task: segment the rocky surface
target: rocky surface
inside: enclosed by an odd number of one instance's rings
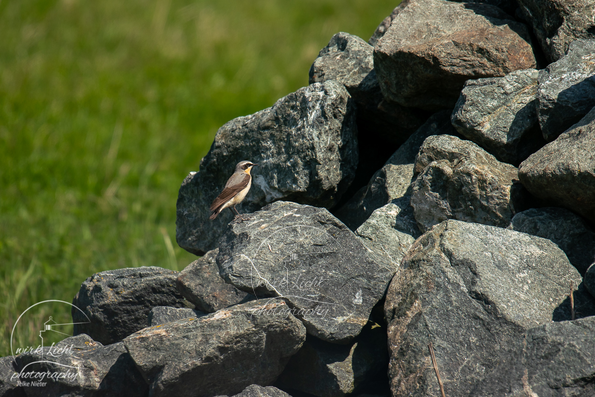
[[[78,336],[67,338],[57,344],[50,347],[46,347],[39,351],[21,354],[15,358],[21,382],[32,382],[23,388],[28,397],[41,396],[80,396],[123,395],[133,397],[143,397],[147,395],[148,387],[124,346],[121,342],[105,346],[84,334]],[[34,380],[41,383],[33,384]]]
[[[120,341],[127,336],[148,326],[151,309],[158,306],[184,307],[184,300],[177,290],[176,285],[177,272],[157,267],[142,267],[140,268],[128,268],[106,271],[95,274],[86,280],[73,300],[73,304],[84,312],[87,318],[79,311],[73,308],[72,313],[74,325],[74,335],[86,334],[90,336],[96,341],[106,345]]]
[[[355,113],[351,98],[344,86],[334,81],[316,83],[301,89],[277,101],[272,107],[250,115],[232,120],[219,129],[209,152],[201,161],[200,171],[187,176],[180,189],[177,204],[177,243],[190,252],[201,255],[216,247],[219,238],[232,216],[232,211],[226,211],[214,220],[209,220],[209,206],[222,189],[239,161],[248,159],[259,164],[253,172],[253,181],[251,190],[240,207],[245,212],[251,212],[274,200],[284,199],[331,208],[346,190],[354,177],[358,161],[357,129],[355,121]]]
[[[242,290],[273,297],[281,297],[287,301],[292,313],[304,323],[309,334],[329,342],[346,343],[356,337],[368,321],[372,309],[383,296],[389,282],[396,269],[391,264],[378,261],[379,257],[370,255],[361,242],[349,229],[325,209],[288,202],[278,201],[249,216],[245,222],[232,222],[221,242],[217,263],[225,280]]]
[[[384,166],[374,174],[366,186],[356,193],[351,199],[335,212],[335,215],[351,229],[355,230],[371,215],[373,211],[395,200],[410,194],[410,186],[414,176],[414,162],[420,147],[426,138],[432,135],[447,134],[457,134],[450,122],[450,111],[440,111],[433,115],[389,158]]]
[[[513,218],[509,227],[513,230],[522,232],[546,238],[557,244],[566,254],[571,263],[575,266],[580,273],[584,275],[587,269],[595,260],[595,234],[590,226],[581,217],[566,209],[555,207],[547,207],[545,208],[534,208],[517,213]]]
[[[591,0],[518,0],[520,15],[529,22],[548,61],[553,62],[563,57],[567,52],[570,44],[578,39],[595,39],[595,2]]]
[[[161,325],[166,323],[184,319],[192,317],[201,317],[208,314],[200,311],[188,308],[178,308],[166,306],[159,306],[152,309],[149,315],[149,326],[153,327],[154,326]]]
[[[126,348],[150,387],[150,396],[173,396],[188,395],[199,396],[232,395],[238,393],[251,384],[269,384],[281,373],[290,357],[297,352],[305,340],[306,332],[302,323],[289,313],[287,305],[281,300],[261,300],[242,304],[198,318],[190,318],[144,329],[127,337],[124,341]]]
[[[595,107],[582,120],[556,139],[533,154],[519,166],[519,177],[524,186],[534,195],[555,206],[561,206],[573,211],[595,223]]]
[[[523,390],[522,378],[525,371],[537,372],[542,360],[549,356],[544,350],[548,346],[535,342],[534,355],[524,354],[527,349],[524,333],[557,320],[570,320],[570,313],[564,304],[568,296],[570,283],[577,285],[582,279],[557,246],[549,240],[496,227],[448,220],[435,227],[416,241],[390,285],[385,305],[385,311],[388,323],[388,340],[391,357],[389,371],[392,395],[439,395],[438,384],[430,358],[428,344],[432,342],[447,395],[503,396],[517,388]],[[563,353],[574,360],[581,360],[582,354],[579,348]],[[555,373],[559,377],[564,374],[561,364]],[[587,366],[577,371],[590,372]],[[532,379],[531,387],[537,383]]]
[[[376,324],[374,329],[369,325],[352,345],[339,345],[327,343],[312,337],[308,338],[301,349],[290,360],[285,370],[276,382],[279,387],[290,390],[294,390],[311,395],[321,397],[332,397],[350,395],[359,391],[374,389],[385,391],[379,383],[386,382],[386,367],[388,363],[388,357],[386,345],[386,329]]]
[[[534,68],[536,64],[527,29],[498,8],[487,4],[473,3],[459,3],[437,0],[412,0],[403,3],[386,32],[377,42],[374,51],[374,61],[379,83],[385,97],[404,106],[428,109],[453,108],[465,81],[471,79],[484,77],[503,76],[515,70]]]
[[[474,1],[406,0],[393,10],[367,43],[349,33],[336,34],[311,65],[311,84],[281,99],[272,107],[222,125],[199,170],[182,181],[177,204],[177,240],[182,248],[202,256],[179,273],[159,268],[120,269],[95,274],[84,282],[74,301],[74,335],[54,346],[0,359],[0,396],[287,396],[440,396],[436,374],[440,373],[447,396],[592,396],[595,389],[595,185],[595,100],[593,96],[593,40],[570,43],[574,37],[591,37],[592,0],[480,0]],[[253,188],[239,208],[243,216],[234,220],[227,210],[214,221],[208,220],[209,206],[241,159],[255,161]],[[60,374],[69,367],[75,375],[32,387],[19,384],[16,375],[34,370]],[[533,28],[537,42],[530,41],[520,16]]]
[[[419,174],[412,185],[411,203],[419,228],[424,232],[445,219],[455,219],[503,227],[507,227],[514,214],[524,208],[527,197],[522,186],[518,181],[517,170],[514,166],[497,161],[495,157],[486,152],[473,142],[446,135],[428,137],[421,147],[416,160],[415,171]]]
[[[183,296],[199,310],[209,313],[240,303],[246,302],[255,299],[255,296],[246,292],[240,290],[231,285],[226,283],[220,275],[216,260],[219,250],[216,249],[209,252],[202,257],[192,263],[179,273],[177,280],[177,285],[178,289]]]
[[[595,298],[595,261],[587,270],[585,274],[584,280],[584,284],[588,292]]]
[[[235,395],[232,397],[292,397],[283,391],[271,386],[264,387],[259,385],[254,384],[247,387],[242,392]]]
[[[537,92],[539,71],[534,69],[527,69],[513,72],[503,77],[487,78],[467,81],[455,106],[452,116],[452,123],[459,133],[468,139],[473,141],[495,156],[498,160],[517,165],[529,155],[540,148],[545,142],[541,137],[537,116]]]
[[[376,255],[381,257],[380,261],[391,263],[395,268],[399,266],[402,259],[413,243],[421,234],[414,217],[413,209],[410,205],[410,195],[394,200],[390,203],[374,211],[370,217],[356,230],[356,235],[361,238],[362,243],[371,251]]]
[[[571,44],[567,55],[556,62],[549,65],[540,76],[538,92],[538,116],[543,135],[546,140],[551,141],[580,120],[595,106],[595,37],[594,40],[580,40]]]

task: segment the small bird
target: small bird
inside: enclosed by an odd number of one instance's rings
[[[222,210],[226,208],[233,209],[238,216],[241,216],[235,207],[238,204],[244,199],[251,187],[252,179],[250,172],[253,167],[259,165],[248,161],[241,161],[237,164],[234,172],[225,185],[223,190],[213,202],[210,207],[211,214],[209,219],[214,220]]]

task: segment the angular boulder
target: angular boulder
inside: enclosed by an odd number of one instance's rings
[[[446,135],[428,137],[422,145],[415,164],[415,171],[419,173],[412,185],[411,203],[419,227],[424,233],[433,226],[447,219],[455,219],[503,227],[508,226],[514,214],[525,209],[526,193],[518,180],[517,168],[509,164],[500,162],[473,142]]]
[[[148,387],[124,346],[121,342],[105,346],[98,342],[94,341],[86,334],[67,338],[50,347],[45,347],[41,350],[22,354],[15,358],[18,367],[21,382],[31,382],[30,386],[24,388],[28,397],[63,396],[92,396],[121,395],[133,397],[145,397],[148,392]],[[37,381],[38,385],[33,385],[32,381]]]
[[[519,165],[519,177],[524,186],[535,196],[544,200],[552,205],[564,207],[577,213],[590,221],[595,223],[595,108],[593,108],[582,120],[557,138],[533,154]]]
[[[537,92],[539,71],[532,69],[514,71],[503,77],[485,78],[474,80],[468,80],[465,84],[452,114],[452,124],[460,134],[478,144],[501,161],[516,165],[545,144],[540,131],[537,116]]]
[[[577,40],[571,44],[567,55],[556,62],[549,65],[540,76],[537,96],[538,100],[537,112],[543,136],[548,141],[552,141],[562,133],[583,118],[595,104],[595,39],[591,40]]]
[[[435,227],[417,240],[406,256],[389,287],[385,305],[385,313],[388,324],[388,343],[390,356],[389,373],[392,394],[418,396],[439,395],[438,381],[430,359],[429,342],[434,347],[437,364],[448,396],[479,395],[507,396],[511,385],[520,385],[523,372],[517,365],[530,366],[519,359],[524,350],[523,343],[525,331],[551,322],[571,319],[568,304],[569,285],[580,283],[581,277],[560,249],[549,240],[492,226],[448,220]]]
[[[105,345],[120,341],[125,337],[149,325],[149,315],[152,308],[160,306],[185,307],[183,296],[177,291],[176,284],[178,272],[157,267],[141,267],[139,268],[126,268],[106,271],[95,274],[83,282],[79,291],[73,300],[73,305],[80,309],[86,314],[87,318],[78,310],[72,308],[72,315],[74,326],[73,335],[86,334]]]
[[[357,336],[368,321],[372,309],[384,295],[387,285],[396,269],[392,264],[381,262],[377,256],[372,257],[357,236],[325,209],[288,202],[278,201],[247,217],[248,221],[231,223],[221,243],[217,261],[221,274],[228,282],[245,291],[285,299],[294,315],[303,321],[309,334],[332,343],[347,343]]]
[[[589,225],[580,217],[567,209],[556,207],[547,207],[545,208],[533,208],[518,213],[513,217],[509,228],[513,230],[530,234],[549,239],[558,245],[566,254],[570,262],[576,267],[580,274],[584,275],[587,269],[595,261],[595,234]]]
[[[238,393],[251,384],[265,385],[271,383],[282,371],[290,357],[297,352],[305,340],[306,332],[301,322],[291,315],[285,303],[280,300],[260,300],[237,305],[200,318],[190,318],[144,329],[126,338],[123,343],[150,387],[150,395],[156,397],[190,395],[196,396],[231,395]]]
[[[260,164],[252,170],[253,180],[251,189],[239,209],[244,212],[254,211],[275,200],[285,199],[329,208],[336,204],[353,179],[358,162],[357,130],[354,107],[350,96],[344,86],[332,80],[324,83],[316,83],[281,98],[272,107],[248,116],[237,118],[227,123],[219,129],[209,152],[201,161],[200,171],[187,176],[180,189],[177,202],[176,238],[179,245],[191,253],[201,255],[216,247],[219,238],[229,221],[233,219],[232,210],[226,210],[214,220],[208,219],[210,214],[209,207],[220,192],[240,160],[248,160]]]
[[[417,154],[422,144],[426,138],[433,135],[446,134],[454,135],[456,132],[450,123],[450,111],[440,111],[430,117],[387,161],[385,165],[374,174],[366,186],[358,191],[351,199],[335,212],[336,216],[352,230],[356,230],[371,215],[373,211],[395,200],[410,194],[410,186],[414,176],[414,165]]]
[[[215,249],[205,254],[204,256],[193,262],[180,272],[177,279],[177,286],[180,293],[199,310],[209,313],[237,304],[246,302],[255,299],[255,296],[240,290],[232,285],[226,283],[220,275],[216,260],[219,250]]]
[[[381,89],[386,98],[405,106],[427,109],[452,108],[456,102],[465,80],[484,77],[503,76],[515,70],[535,68],[536,64],[527,29],[498,8],[487,4],[469,3],[460,3],[438,0],[412,0],[403,3],[386,32],[377,42],[374,51],[374,63]]]
[[[395,267],[400,266],[401,260],[414,242],[421,234],[415,220],[412,207],[410,205],[410,196],[406,196],[394,200],[390,203],[374,211],[370,217],[356,230],[356,235],[361,238],[362,243],[371,251],[376,255],[383,257],[383,261],[391,263]]]
[[[567,53],[570,44],[578,39],[595,39],[595,1],[591,0],[517,0],[521,17],[527,21],[532,27],[540,46],[549,62],[557,61]]]

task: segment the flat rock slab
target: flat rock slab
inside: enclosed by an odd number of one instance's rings
[[[232,395],[238,393],[251,384],[270,384],[283,370],[289,358],[299,350],[305,340],[306,330],[300,321],[288,313],[288,308],[282,300],[266,301],[261,300],[238,305],[198,318],[191,318],[144,329],[126,338],[124,343],[134,361],[149,385],[151,396],[195,396]],[[276,316],[270,313],[284,313]]]
[[[465,81],[473,78],[503,76],[515,70],[535,68],[536,62],[529,40],[528,32],[525,26],[517,22],[498,8],[487,4],[459,3],[437,0],[412,0],[404,3],[384,35],[377,41],[374,52],[374,65],[383,94],[393,101],[405,106],[427,109],[452,108],[456,102]]]
[[[538,151],[533,154],[519,165],[519,177],[524,186],[534,195],[555,206],[561,206],[573,211],[595,223],[595,107],[580,122]]]
[[[513,72],[503,77],[485,78],[467,81],[455,106],[452,116],[452,124],[460,134],[478,144],[501,161],[517,165],[532,153],[545,144],[540,131],[537,116],[537,92],[539,71],[535,69],[527,69]]]
[[[128,268],[106,271],[95,274],[83,282],[79,291],[73,300],[73,305],[82,310],[88,318],[84,317],[80,311],[73,308],[72,314],[74,324],[73,335],[86,334],[105,345],[120,341],[127,336],[149,325],[149,315],[152,308],[160,306],[185,307],[183,297],[176,288],[176,281],[178,272],[157,267],[142,267],[138,268]]]
[[[211,313],[226,307],[256,299],[254,295],[248,293],[240,290],[224,281],[220,275],[216,260],[219,250],[217,249],[208,252],[202,257],[192,263],[179,273],[177,280],[177,285],[178,289],[183,296],[199,310],[207,313]]]
[[[278,100],[272,107],[248,116],[236,118],[220,128],[208,153],[201,161],[199,172],[190,174],[184,181],[180,189],[177,204],[176,238],[179,245],[191,253],[201,255],[216,247],[219,238],[233,217],[231,210],[225,211],[214,220],[209,220],[211,203],[221,191],[239,161],[248,160],[259,164],[253,171],[253,186],[239,209],[243,212],[251,212],[275,200],[285,199],[329,208],[336,204],[353,180],[358,162],[358,145],[355,112],[351,97],[343,85],[332,80],[322,83],[314,83]]]
[[[571,43],[578,39],[595,39],[595,1],[591,0],[518,0],[520,15],[531,25],[541,47],[548,61],[553,62],[558,60],[566,54]]]
[[[595,261],[595,234],[586,222],[581,217],[566,209],[557,207],[546,207],[544,208],[533,208],[518,213],[513,217],[509,228],[513,230],[530,234],[549,239],[558,245],[566,254],[571,263],[576,267],[580,274],[584,275],[587,269]]]
[[[288,202],[276,202],[247,217],[247,221],[231,223],[221,243],[217,260],[222,276],[230,283],[243,290],[285,299],[294,315],[304,322],[309,334],[329,342],[347,343],[360,333],[376,303],[382,298],[396,268],[387,263],[376,263],[356,235],[325,209]]]
[[[471,141],[464,140],[448,135],[431,136],[424,141],[416,160],[415,171],[419,174],[412,185],[411,203],[420,230],[425,231],[446,219],[455,219],[503,227],[508,226],[514,214],[525,209],[526,192],[518,180],[517,168],[509,164],[500,162],[493,156]]]
[[[390,354],[389,376],[393,395],[427,396],[440,394],[435,372],[431,363],[428,345],[432,342],[447,395],[458,396],[474,395],[483,396],[499,396],[510,395],[510,385],[522,385],[521,380],[524,371],[515,366],[522,362],[525,369],[533,368],[522,360],[524,331],[558,320],[570,320],[570,313],[567,306],[570,282],[577,286],[582,279],[563,253],[553,242],[542,238],[491,226],[448,220],[435,227],[417,240],[404,259],[388,290],[384,311],[388,322],[388,343]]]
[[[552,141],[557,137],[582,119],[591,109],[595,104],[595,39],[593,40],[578,40],[570,45],[568,54],[555,63],[550,64],[540,76],[537,96],[538,100],[538,116],[543,136],[548,141]]]
[[[121,342],[105,346],[98,342],[94,341],[86,334],[64,339],[51,347],[46,347],[39,351],[24,353],[14,358],[16,362],[22,382],[31,382],[30,386],[23,387],[28,397],[65,396],[99,396],[114,395],[136,397],[145,397],[148,392],[148,387],[124,346]],[[39,382],[36,386],[32,382]]]

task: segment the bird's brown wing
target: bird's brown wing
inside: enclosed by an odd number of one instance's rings
[[[250,178],[249,174],[238,175],[234,174],[228,181],[225,186],[225,187],[218,197],[214,200],[210,207],[210,211],[215,212],[223,205],[226,203],[248,185]]]

